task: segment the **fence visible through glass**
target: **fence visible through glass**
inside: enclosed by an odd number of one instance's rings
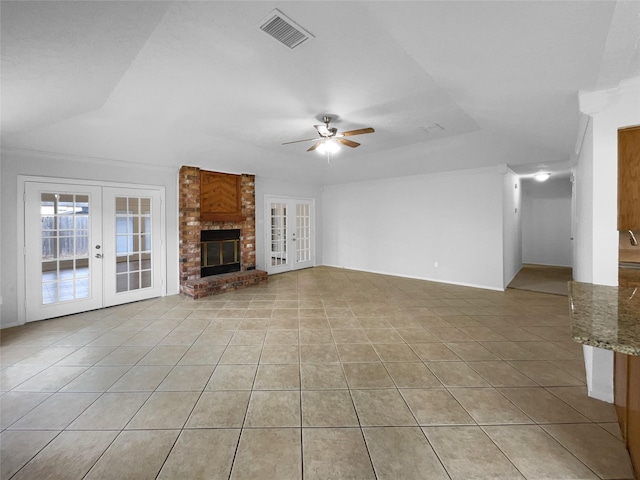
[[[90,216],[88,195],[68,194],[47,192],[41,193],[40,202],[41,223],[42,269],[41,285],[42,289],[42,301],[43,305],[88,298],[90,293],[89,270],[90,266],[89,257],[89,228]]]

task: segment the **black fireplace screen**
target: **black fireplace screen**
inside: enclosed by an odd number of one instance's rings
[[[232,230],[211,230],[201,231],[201,277],[209,276],[224,273],[240,271],[241,267],[240,246],[240,229],[234,229]]]

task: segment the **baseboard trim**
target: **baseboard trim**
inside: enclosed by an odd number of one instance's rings
[[[369,273],[393,276],[397,277],[428,281],[438,283],[448,284],[494,291],[505,292],[504,288],[490,286],[471,283],[451,281],[427,277],[406,275],[397,273],[377,270],[373,270],[358,268],[352,268],[336,265],[324,264],[321,266],[344,269],[345,270],[359,271]]]

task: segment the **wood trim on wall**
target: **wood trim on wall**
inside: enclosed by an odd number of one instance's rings
[[[200,217],[201,221],[222,221],[243,222],[246,217],[242,214],[241,191],[241,177],[242,176],[201,170],[200,173]]]

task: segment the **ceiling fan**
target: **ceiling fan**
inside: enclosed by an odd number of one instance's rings
[[[311,141],[317,141],[306,151],[312,151],[319,149],[318,151],[332,151],[330,146],[333,146],[335,152],[338,148],[335,142],[343,145],[354,148],[359,146],[361,144],[343,137],[372,133],[376,131],[370,127],[338,133],[337,128],[329,126],[331,119],[329,116],[324,116],[323,119],[324,125],[314,125],[321,139],[316,138],[308,139],[282,143],[282,145],[304,142]]]

